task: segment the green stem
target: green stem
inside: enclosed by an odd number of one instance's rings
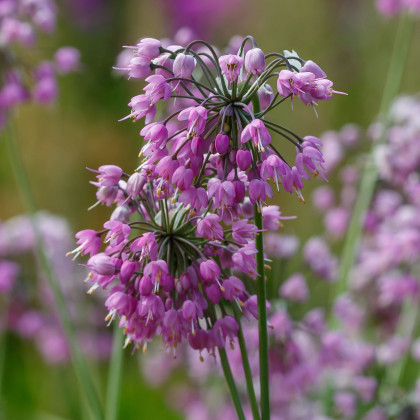
[[[120,392],[120,388],[123,360],[123,333],[119,326],[117,321],[115,321],[113,335],[113,345],[108,378],[106,401],[106,420],[116,420],[118,417],[118,411]]]
[[[103,420],[104,418],[102,407],[92,379],[87,367],[84,357],[78,343],[75,329],[70,316],[65,298],[60,287],[59,282],[54,272],[46,253],[45,246],[36,215],[36,207],[30,186],[18,148],[13,137],[11,127],[5,128],[5,141],[18,186],[27,210],[34,233],[36,242],[36,249],[38,257],[52,291],[56,307],[69,344],[72,361],[78,379],[91,410],[96,420]]]
[[[338,281],[334,292],[336,296],[342,293],[346,290],[349,273],[354,263],[358,246],[363,228],[363,217],[370,205],[378,175],[378,169],[373,158],[375,148],[386,140],[389,119],[388,112],[392,101],[399,92],[407,59],[411,36],[413,29],[413,20],[407,15],[403,15],[400,20],[390,64],[387,78],[379,112],[379,120],[383,129],[380,141],[376,143],[368,158],[368,160],[362,176],[359,193],[357,199],[348,231],[342,255]]]
[[[242,407],[239,395],[230,367],[227,357],[225,349],[219,349],[219,354],[223,371],[231,396],[237,415],[239,420],[246,420]]]
[[[238,334],[238,339],[241,355],[242,361],[246,382],[247,389],[251,408],[254,420],[260,420],[260,416],[258,404],[255,393],[252,375],[251,369],[248,356],[248,352],[246,346],[239,311],[235,303],[233,303],[233,307],[234,315],[239,327]]]
[[[270,414],[269,381],[268,350],[267,314],[266,307],[266,290],[265,275],[264,258],[263,235],[262,231],[263,227],[262,214],[259,209],[258,205],[254,205],[254,216],[255,224],[260,232],[258,234],[255,241],[256,249],[258,250],[257,259],[257,270],[258,274],[257,281],[257,293],[258,315],[259,339],[259,360],[260,372],[261,416],[262,420],[270,420]]]
[[[263,223],[261,210],[256,203],[254,206],[254,220],[259,232],[255,240],[255,245],[258,252],[256,257],[257,261],[257,270],[258,274],[257,281],[257,294],[258,316],[259,342],[259,356],[260,378],[261,420],[270,420],[270,407],[269,384],[268,342],[267,319],[266,303],[267,295],[265,277],[263,233]],[[257,113],[261,111],[258,94],[256,92],[251,99],[253,107],[253,112]]]
[[[37,415],[36,416],[36,420],[67,420],[66,418],[52,414],[47,413],[43,412],[41,412]]]
[[[10,300],[9,296],[5,296],[5,302],[3,302],[3,310],[2,317],[4,325],[3,327],[4,329],[0,334],[0,408],[2,404],[1,398],[2,399],[3,384],[4,378],[5,364],[7,349],[8,330],[9,316]],[[0,409],[0,419],[2,414]]]
[[[410,349],[418,333],[418,322],[420,314],[420,304],[419,299],[414,299],[412,300],[408,300],[404,303],[396,335],[400,335],[409,339],[409,347]],[[385,374],[391,375],[391,383],[401,387],[404,387],[404,380],[412,359],[410,351],[407,351],[403,359],[392,369],[387,369]],[[418,363],[415,363],[413,369],[419,370]],[[417,378],[419,376],[414,373],[413,377]]]

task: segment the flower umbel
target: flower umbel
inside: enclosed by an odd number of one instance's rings
[[[132,342],[135,348],[146,347],[155,335],[161,335],[165,346],[174,352],[178,344],[185,340],[193,348],[214,355],[216,348],[224,348],[227,340],[232,346],[239,330],[232,306],[247,316],[257,316],[254,279],[260,276],[257,270],[255,239],[263,229],[277,229],[282,218],[277,206],[266,207],[266,200],[274,195],[269,181],[291,193],[294,189],[300,198],[304,180],[323,172],[323,160],[319,140],[311,136],[304,138],[285,127],[267,119],[268,112],[293,96],[311,93],[311,105],[332,96],[331,83],[325,79],[325,74],[314,62],[306,62],[296,55],[289,57],[278,53],[264,54],[252,37],[246,37],[237,54],[218,56],[214,48],[203,41],[194,41],[184,47],[172,46],[164,47],[159,40],[145,39],[133,47],[134,54],[129,65],[124,69],[130,77],[146,78],[145,92],[132,98],[129,104],[132,109],[127,118],[138,120],[145,117],[147,125],[139,132],[146,142],[139,153],[143,160],[131,176],[113,165],[100,166],[96,182],[98,203],[118,206],[101,232],[84,231],[78,235],[79,243],[75,253],[90,253],[88,281],[108,291],[108,322],[118,316],[126,336],[126,345]],[[277,133],[296,154],[295,162],[287,162],[283,156],[284,145],[276,144]],[[251,209],[254,203],[263,217],[261,228],[256,227]],[[167,102],[168,115],[162,119],[156,106],[160,102]],[[274,75],[279,78],[277,94],[268,83]],[[294,83],[282,82],[283,72],[277,73],[283,66]],[[106,245],[104,252],[99,252],[96,240],[102,237]],[[232,275],[232,271],[246,275],[243,281]],[[245,55],[247,42],[253,47]],[[295,62],[301,63],[301,70],[293,66]]]

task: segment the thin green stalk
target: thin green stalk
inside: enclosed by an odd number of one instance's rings
[[[257,293],[258,315],[259,339],[259,355],[260,377],[261,411],[261,420],[270,420],[269,376],[268,355],[268,341],[267,322],[266,299],[265,269],[264,265],[263,228],[262,214],[258,206],[259,205],[254,205],[254,216],[255,224],[259,231],[260,231],[255,240],[256,249],[258,250],[257,257],[257,271],[259,276],[257,278]]]
[[[36,415],[36,419],[39,420],[67,420],[66,418],[52,414],[43,412],[41,412]]]
[[[0,406],[2,405],[2,401],[1,401],[3,393],[2,394],[3,389],[3,385],[5,366],[6,355],[7,351],[8,328],[9,316],[9,310],[10,300],[8,296],[6,296],[6,301],[3,308],[3,312],[2,317],[4,325],[3,330],[0,334]],[[2,414],[0,409],[0,416]]]
[[[30,186],[11,128],[7,127],[5,131],[5,141],[18,186],[28,213],[35,237],[38,257],[54,296],[55,305],[59,315],[69,344],[73,365],[81,387],[93,415],[96,420],[103,420],[104,418],[102,407],[92,379],[77,340],[76,332],[69,313],[66,301],[61,289],[57,278],[46,254],[44,241],[40,229],[36,215],[36,207]]]
[[[239,327],[238,334],[238,339],[241,355],[244,372],[245,376],[248,395],[253,416],[253,420],[260,420],[260,415],[259,408],[255,393],[252,375],[251,369],[248,356],[248,352],[246,346],[239,311],[235,303],[234,302],[233,307],[234,315]]]
[[[256,203],[254,206],[254,220],[259,232],[255,240],[255,245],[258,252],[256,257],[257,261],[257,270],[258,274],[257,281],[257,295],[258,317],[259,341],[259,357],[260,379],[261,420],[270,420],[270,406],[269,383],[268,341],[267,320],[267,316],[266,305],[267,295],[265,277],[264,249],[263,238],[263,223],[261,210]],[[258,94],[254,94],[251,99],[254,113],[258,114],[261,110]]]
[[[419,299],[414,299],[412,300],[408,300],[404,303],[402,312],[400,316],[399,326],[397,328],[397,335],[405,337],[409,339],[409,343],[410,349],[416,337],[416,333],[418,333],[420,310],[420,304]],[[401,387],[404,385],[405,375],[412,359],[411,353],[408,351],[400,362],[392,369],[387,369],[385,374],[389,374],[391,383]],[[415,364],[415,369],[419,369],[418,363]],[[417,377],[418,375],[413,374],[413,377]]]
[[[399,391],[406,389],[412,389],[415,384],[406,384],[406,376],[408,372],[410,378],[417,380],[418,376],[418,372],[420,368],[417,363],[413,363],[411,352],[409,350],[400,361],[384,370],[378,383],[377,396],[382,394],[382,388],[386,387],[399,388]],[[411,300],[406,300],[403,305],[395,335],[409,339],[408,348],[411,348],[414,339],[418,336],[420,308],[420,303],[418,299]]]
[[[241,401],[239,395],[232,373],[230,367],[227,357],[225,349],[219,349],[219,354],[223,371],[224,373],[225,379],[229,389],[234,406],[239,420],[246,420],[242,407]]]
[[[123,359],[123,331],[119,328],[117,320],[115,321],[113,335],[113,345],[108,378],[106,400],[106,420],[116,420],[118,417],[118,412],[120,392],[120,386],[122,373]]]
[[[362,218],[370,205],[378,175],[378,169],[373,159],[374,151],[373,149],[369,156],[365,169],[363,173],[359,192],[346,238],[341,260],[341,264],[339,272],[339,280],[334,291],[336,296],[344,292],[346,289],[349,273],[355,261],[357,249],[360,239],[363,227],[363,222]],[[390,64],[387,78],[379,112],[379,122],[382,124],[383,130],[381,138],[379,142],[375,144],[374,148],[386,140],[388,124],[389,124],[388,118],[389,109],[392,101],[399,92],[407,59],[411,37],[413,29],[413,19],[408,15],[403,15],[400,19],[399,25]]]

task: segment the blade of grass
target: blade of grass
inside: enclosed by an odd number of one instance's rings
[[[259,408],[255,393],[253,379],[250,365],[244,336],[243,332],[239,310],[234,303],[233,307],[234,315],[239,327],[238,334],[238,340],[239,344],[246,383],[252,414],[254,420],[260,420],[260,415]]]
[[[117,322],[114,323],[113,340],[113,346],[108,378],[106,401],[106,420],[117,420],[118,416],[121,377],[123,364],[123,331],[119,327]]]
[[[232,373],[226,353],[225,349],[219,348],[219,354],[222,368],[231,396],[234,407],[239,420],[246,420],[243,410],[241,401],[239,395]]]

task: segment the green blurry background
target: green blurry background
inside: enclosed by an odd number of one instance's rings
[[[141,92],[141,83],[116,76],[111,70],[122,45],[134,44],[139,37],[169,37],[167,22],[162,17],[161,3],[152,0],[104,0],[101,14],[88,24],[80,25],[75,18],[69,19],[64,6],[57,34],[42,45],[43,56],[50,57],[59,45],[73,45],[82,51],[83,70],[60,80],[60,100],[54,107],[46,108],[28,105],[21,108],[15,121],[19,142],[35,194],[38,207],[66,217],[75,231],[86,228],[99,229],[110,210],[102,207],[88,213],[87,208],[95,202],[95,189],[88,182],[93,176],[85,168],[96,168],[102,164],[117,164],[128,172],[136,168],[138,151],[142,142],[138,134],[142,123],[117,122],[129,112],[127,104],[132,96]],[[377,14],[372,0],[247,0],[234,20],[222,23],[213,38],[207,40],[221,47],[225,46],[231,36],[252,34],[265,52],[295,49],[302,58],[314,60],[324,68],[337,90],[348,92],[349,96],[336,96],[330,103],[322,103],[318,108],[319,120],[311,110],[296,102],[294,113],[288,105],[276,109],[276,119],[303,135],[320,135],[324,130],[337,129],[349,121],[367,127],[374,118],[378,110],[397,22],[386,20]],[[73,373],[69,366],[47,366],[32,346],[10,336],[7,348],[2,404],[6,404],[7,420],[54,419],[45,413],[51,413],[70,419],[83,419],[75,402],[79,397]],[[149,389],[139,375],[138,355],[131,356],[125,353],[120,419],[176,419],[180,417],[169,408],[162,390]],[[321,232],[322,226],[317,216],[288,193],[281,193],[275,198],[285,215],[298,215],[297,221],[287,223],[283,231],[296,233],[303,238]],[[24,211],[16,188],[2,140],[0,146],[0,221]],[[414,93],[420,88],[420,29],[416,28],[402,91]],[[101,391],[105,392],[107,366],[94,365],[92,369]],[[310,197],[310,188],[305,188],[305,196]]]

